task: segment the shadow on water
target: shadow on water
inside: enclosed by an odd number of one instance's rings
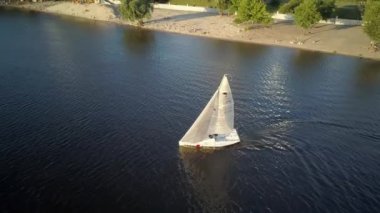
[[[119,18],[120,16],[120,14],[119,5],[117,5],[112,2],[108,0],[106,0],[104,1],[108,3],[108,5],[104,5],[107,7],[111,9],[112,9],[113,12],[115,16]]]
[[[256,44],[252,44],[248,45],[245,43],[236,43],[238,44],[234,44],[234,48],[237,53],[243,53],[243,55],[253,58],[253,59],[260,56],[260,55],[264,55],[265,52],[269,49],[267,46]]]
[[[7,12],[7,15],[13,15],[19,17],[21,12],[24,15],[33,16],[37,16],[41,14],[41,12],[25,9],[20,8],[6,7],[2,7],[0,4],[0,12],[3,13]]]
[[[358,84],[362,86],[373,86],[377,85],[380,86],[380,71],[379,66],[380,68],[380,62],[366,60],[365,62],[361,63],[360,64],[360,65],[357,72],[358,74]]]
[[[155,35],[153,31],[141,29],[139,28],[129,28],[124,30],[123,42],[127,50],[130,51],[137,53],[144,53],[150,50],[155,40]]]
[[[308,71],[310,69],[306,69],[312,66],[320,64],[323,59],[324,59],[326,55],[318,52],[308,51],[295,51],[295,56],[294,54],[293,62],[295,66],[300,68],[302,68],[298,70],[306,71],[304,70]]]
[[[197,150],[193,148],[184,147],[180,147],[179,151],[180,153],[180,159],[187,179],[194,191],[197,202],[205,212],[223,212],[233,207],[233,202],[229,196],[228,187],[232,185],[231,180],[231,169],[232,155],[230,151],[226,150]]]
[[[205,47],[205,52],[207,57],[215,57],[214,61],[218,60],[222,62],[228,62],[228,64],[234,64],[243,65],[240,63],[247,63],[245,62],[253,63],[261,59],[269,49],[267,46],[255,44],[239,43],[235,42],[216,39],[208,39],[207,44],[211,44],[207,50]],[[235,70],[239,70],[236,67]],[[239,55],[239,57],[235,56]]]

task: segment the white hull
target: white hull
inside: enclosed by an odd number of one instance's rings
[[[232,145],[240,142],[240,139],[236,130],[237,129],[233,129],[233,130],[230,134],[226,135],[219,135],[215,137],[204,140],[197,143],[191,142],[180,141],[179,144],[181,146],[202,147],[215,148],[219,147],[223,147]]]

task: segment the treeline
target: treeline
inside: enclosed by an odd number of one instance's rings
[[[5,2],[12,3],[24,3],[41,2],[45,2],[62,1],[78,3],[95,3],[95,0],[34,0],[36,1],[30,0],[22,0],[24,1],[18,0],[5,0]]]
[[[294,15],[295,23],[304,29],[309,29],[311,28],[322,19],[327,19],[333,17],[335,13],[335,0],[291,0],[280,7],[279,12],[284,13],[290,13]],[[226,13],[229,15],[236,13],[235,22],[239,23],[262,24],[267,25],[272,23],[271,15],[267,10],[267,4],[262,0],[215,0],[220,13],[222,15]],[[362,1],[366,1],[363,8],[364,12],[364,16],[363,20],[364,30],[372,40],[373,45],[377,50],[377,46],[380,42],[380,0],[360,0]],[[120,6],[120,12],[125,19],[132,21],[136,21],[140,26],[143,25],[143,18],[149,18],[153,9],[153,0],[122,0],[122,4]],[[278,3],[278,0],[271,0],[273,1]]]

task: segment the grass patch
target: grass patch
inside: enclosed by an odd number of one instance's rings
[[[337,0],[336,3],[336,14],[339,18],[346,19],[350,19],[361,20],[360,10],[359,9],[357,1],[353,0]],[[199,6],[202,7],[216,8],[216,1],[214,0],[169,0],[170,4],[179,5]],[[279,4],[275,5],[267,4],[267,8],[268,12],[273,13],[275,13],[278,9],[280,5]]]
[[[181,5],[198,6],[203,7],[216,8],[216,0],[169,0],[170,4],[177,5]],[[266,5],[268,13],[276,13],[280,5],[281,4],[268,4]]]
[[[336,16],[338,16],[338,18],[346,19],[350,19],[361,20],[361,16],[357,1],[351,1],[345,0],[343,1],[341,0],[336,2]]]
[[[361,16],[358,4],[359,4],[359,1],[357,0],[336,0],[335,4],[336,6],[335,16],[338,16],[338,18],[347,19],[361,20]],[[277,8],[274,7],[270,8],[268,4],[267,6],[268,10],[273,13],[274,13]],[[330,18],[334,18],[336,17],[332,17]],[[287,2],[289,1],[284,1]]]
[[[169,0],[170,4],[179,5],[199,6],[204,7],[216,8],[216,1],[214,0]]]

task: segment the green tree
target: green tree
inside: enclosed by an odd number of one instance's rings
[[[317,6],[317,2],[314,0],[304,0],[295,10],[294,16],[296,24],[304,29],[309,29],[317,23],[322,18],[320,13],[318,11]]]
[[[300,5],[301,1],[302,0],[290,0],[290,1],[284,4],[279,8],[279,12],[281,13],[288,14],[293,14],[296,7]]]
[[[121,0],[120,11],[121,14],[123,18],[132,21],[137,21],[140,26],[144,25],[143,24],[143,18],[150,18],[153,8],[152,0]]]
[[[255,24],[268,24],[272,22],[272,20],[271,15],[267,12],[266,7],[266,6],[262,0],[241,0],[240,3],[237,13],[237,22],[249,22]]]
[[[226,10],[230,7],[231,1],[229,0],[216,0],[216,7],[218,8],[220,15],[223,15],[225,10]]]
[[[379,44],[380,42],[380,0],[368,0],[365,7],[364,18],[363,16],[364,26],[364,30],[365,32],[371,39],[375,44]]]
[[[316,2],[317,8],[323,19],[325,20],[332,17],[334,15],[336,8],[335,4],[335,0],[316,0]],[[290,14],[294,14],[295,10],[302,2],[302,0],[290,0],[290,1],[284,4],[279,8],[279,12],[281,13]]]

